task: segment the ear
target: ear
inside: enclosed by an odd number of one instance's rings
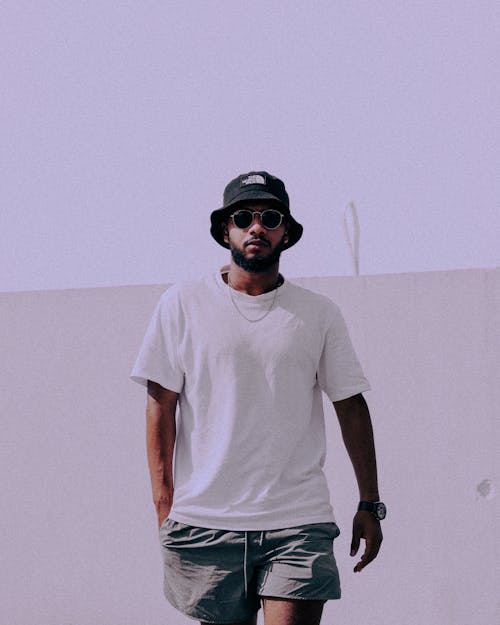
[[[228,243],[229,242],[229,238],[227,222],[222,222],[221,225],[222,232],[223,234],[223,238],[224,242]]]

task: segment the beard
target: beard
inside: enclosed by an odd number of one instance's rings
[[[284,241],[285,235],[283,237],[270,254],[262,258],[249,258],[245,257],[244,253],[234,247],[231,247],[231,254],[233,259],[236,264],[245,271],[252,273],[259,273],[264,272],[279,261],[281,253],[283,250],[285,245]]]

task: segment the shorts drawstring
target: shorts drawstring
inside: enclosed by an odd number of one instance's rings
[[[248,548],[248,531],[245,531],[244,554],[244,560],[243,564],[244,572],[244,581],[245,599],[248,595],[248,585],[247,570]],[[260,547],[262,547],[264,536],[264,531],[260,531],[260,534],[258,543]]]
[[[247,598],[248,590],[247,569],[247,564],[248,542],[248,533],[246,530],[245,533],[244,556],[244,582],[245,598]]]

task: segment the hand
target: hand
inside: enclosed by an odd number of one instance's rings
[[[165,507],[167,506],[163,506],[157,509],[158,527],[160,528],[168,517],[169,515],[171,506]]]
[[[153,497],[154,499],[158,522],[158,527],[161,527],[164,522],[168,517],[172,506],[173,494],[173,490],[163,485],[155,492]]]
[[[356,513],[353,522],[353,531],[350,556],[354,557],[357,553],[360,545],[360,539],[364,538],[366,542],[365,549],[360,561],[355,565],[354,572],[359,572],[368,564],[375,559],[379,551],[383,538],[380,523],[370,512],[362,510]]]

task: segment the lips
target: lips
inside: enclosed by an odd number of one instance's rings
[[[267,246],[267,243],[259,239],[255,239],[250,241],[245,244],[246,246],[265,247]]]

